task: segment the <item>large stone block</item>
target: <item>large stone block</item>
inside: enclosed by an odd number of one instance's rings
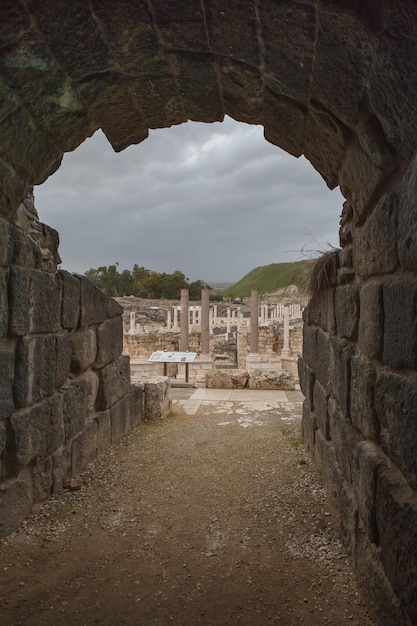
[[[206,388],[217,389],[242,389],[248,386],[249,376],[248,371],[239,369],[235,370],[214,369],[206,372],[205,379]]]
[[[30,300],[32,270],[20,268],[14,266],[10,268],[9,285],[9,329],[11,334],[16,335],[27,335],[30,331],[30,321],[31,299]]]
[[[319,328],[317,331],[316,349],[312,366],[312,368],[315,372],[318,379],[325,389],[329,390],[332,370],[331,369],[331,363],[330,359],[331,355],[330,346],[330,335],[326,332]]]
[[[80,279],[65,271],[61,270],[58,272],[61,276],[63,288],[61,318],[63,328],[70,330],[77,328],[80,317],[81,293]]]
[[[89,385],[87,380],[80,376],[72,381],[62,388],[63,404],[63,418],[65,430],[65,439],[69,440],[82,431],[88,414],[89,400]]]
[[[334,447],[330,441],[326,441],[323,443],[322,454],[322,464],[321,477],[325,490],[326,490],[329,503],[334,511],[338,512],[343,479],[341,471],[337,462]]]
[[[4,537],[15,531],[30,512],[32,507],[32,493],[31,486],[26,480],[19,478],[15,478],[6,481],[0,484],[0,537]]]
[[[399,472],[392,468],[381,466],[377,472],[377,489],[375,505],[376,511],[376,522],[380,540],[381,558],[386,574],[395,592],[401,601],[403,609],[407,616],[410,624],[417,624],[417,582],[415,574],[417,570],[417,495],[410,488]]]
[[[0,476],[4,476],[6,472],[4,471],[2,466],[3,464],[2,457],[3,459],[3,453],[5,449],[6,445],[6,436],[7,438],[6,427],[4,420],[0,420]]]
[[[71,442],[66,442],[55,451],[52,456],[53,463],[52,476],[52,493],[55,493],[60,490],[65,483],[71,478]]]
[[[383,288],[381,283],[372,283],[362,287],[360,291],[360,314],[358,334],[358,343],[362,351],[370,358],[380,360],[382,356],[384,332]]]
[[[93,419],[97,422],[97,453],[100,454],[106,451],[111,445],[111,417],[110,410],[106,410],[95,414]]]
[[[404,368],[417,369],[417,335],[416,331],[417,321],[417,280],[400,277],[391,279],[385,283],[383,290],[384,316],[384,335],[383,362],[394,368]]]
[[[0,340],[8,333],[9,311],[8,302],[8,282],[9,270],[7,269],[0,268]]]
[[[9,416],[14,411],[13,387],[14,379],[15,357],[15,346],[13,341],[8,341],[4,340],[0,342],[0,420]]]
[[[393,462],[398,466],[413,488],[417,488],[417,459],[415,442],[417,441],[417,374],[404,376],[388,371],[382,371],[378,376],[375,388],[375,407],[380,426],[380,439],[382,449]]]
[[[357,500],[350,483],[345,480],[343,480],[340,491],[339,505],[340,525],[340,537],[348,556],[352,557],[356,540],[356,536],[358,531],[359,521],[359,513]]]
[[[139,385],[131,385],[130,389],[132,396],[132,408],[131,417],[132,427],[136,427],[143,421],[144,417],[144,391],[145,387],[144,383]]]
[[[7,267],[11,265],[13,256],[14,242],[15,228],[10,222],[0,218],[0,267]]]
[[[30,333],[58,332],[61,328],[61,312],[62,282],[59,273],[52,274],[42,271],[33,271],[31,275],[30,292],[31,301],[30,316]]]
[[[97,423],[94,419],[90,421],[87,421],[81,433],[76,436],[72,442],[72,455],[71,470],[72,476],[79,474],[82,470],[86,468],[88,464],[96,458],[97,454],[97,438],[98,428]]]
[[[357,443],[363,439],[361,433],[352,425],[350,421],[344,418],[340,410],[336,409],[329,412],[329,428],[330,438],[335,450],[336,456],[343,478],[352,483],[352,467],[354,455],[354,449]]]
[[[0,176],[3,184],[0,187],[0,216],[6,220],[13,219],[16,210],[19,204],[29,190],[31,186],[29,182],[21,178],[9,163],[2,159],[0,159]]]
[[[364,357],[352,357],[351,362],[351,382],[350,417],[353,424],[357,429],[361,431],[366,438],[378,442],[379,440],[379,423],[376,415],[374,397],[376,378],[376,372],[372,365]]]
[[[14,230],[14,247],[13,252],[12,265],[24,268],[41,269],[42,263],[42,252],[40,246],[29,236],[24,232],[20,230],[17,226]]]
[[[278,146],[294,156],[299,157],[303,152],[304,131],[306,116],[306,111],[299,103],[290,98],[278,95],[272,90],[267,88],[264,93],[264,133],[265,139],[274,145]]]
[[[80,325],[82,327],[103,323],[107,316],[108,296],[84,276],[79,275],[78,278],[79,278],[81,287],[81,302]]]
[[[123,347],[123,320],[121,316],[104,321],[97,329],[97,353],[95,365],[96,368],[100,368],[115,360],[121,355]]]
[[[130,384],[130,364],[129,357],[125,356],[121,356],[118,360],[110,364],[99,370],[99,387],[97,397],[96,407],[98,411],[105,410],[109,408],[124,396],[127,391]]]
[[[329,440],[329,416],[327,408],[327,403],[329,395],[325,388],[316,380],[314,387],[314,409],[316,416],[318,426],[325,438]]]
[[[262,110],[263,102],[262,93],[263,89],[261,73],[258,67],[245,66],[233,59],[225,57],[220,61],[220,68],[223,91],[223,96],[226,114],[236,120],[242,122],[262,124]],[[251,98],[246,98],[246,93],[251,93]]]
[[[336,288],[335,301],[335,310],[337,334],[341,337],[353,340],[357,339],[357,335],[360,313],[359,290],[357,286],[351,285],[344,285]]]
[[[249,389],[270,390],[295,390],[294,378],[293,374],[289,370],[267,369],[269,370],[259,369],[250,370],[249,381]]]
[[[397,219],[397,205],[389,195],[383,198],[377,205],[362,226],[355,228],[353,238],[353,265],[358,275],[366,278],[373,275],[392,273],[398,266],[396,235]]]
[[[302,413],[301,432],[304,444],[309,452],[313,455],[315,440],[315,434],[314,421],[308,401],[304,399]]]
[[[97,339],[96,330],[93,328],[83,328],[74,332],[71,336],[72,353],[71,356],[71,371],[76,374],[78,374],[88,369],[95,361],[97,354]]]
[[[400,264],[404,269],[416,272],[417,268],[417,162],[415,158],[408,168],[405,174],[397,193],[397,218],[398,222],[397,229],[397,251]]]
[[[54,335],[42,335],[34,336],[29,335],[24,337],[19,338],[16,349],[15,376],[13,388],[14,399],[16,407],[26,406],[41,399],[53,394],[55,389],[55,377],[57,353],[56,350],[56,340]]]
[[[64,438],[63,411],[63,399],[59,393],[30,407],[16,412],[9,418],[13,437],[13,452],[17,465],[22,467],[28,465],[36,456],[39,460],[43,460],[51,454],[63,444]]]
[[[360,441],[353,447],[352,481],[358,504],[359,514],[370,542],[379,545],[379,536],[376,521],[375,501],[376,497],[377,472],[380,467],[388,465],[389,461],[385,456],[379,446],[369,441]]]
[[[317,328],[314,326],[312,326],[305,322],[303,326],[303,358],[306,364],[310,367],[314,369],[316,358],[317,332]],[[307,307],[308,310],[311,307]]]
[[[56,335],[56,358],[55,385],[55,389],[58,389],[64,385],[70,374],[72,348],[70,335],[66,333]]]
[[[110,411],[111,423],[111,440],[113,444],[118,441],[130,431],[132,427],[131,415],[132,409],[132,393],[127,393],[123,398],[113,405]]]
[[[95,407],[99,386],[99,379],[98,374],[94,371],[88,370],[79,377],[86,382],[87,388],[87,417],[91,417],[95,411]]]
[[[298,360],[298,367],[299,381],[301,390],[309,404],[310,411],[314,409],[314,394],[313,394],[316,377],[314,372],[309,366],[305,364],[304,360],[300,357]]]
[[[170,413],[172,404],[171,393],[171,383],[169,377],[159,376],[147,379],[145,384],[144,415],[145,419],[150,421],[163,419]]]
[[[52,491],[53,475],[52,476],[53,468],[53,462],[52,455],[43,460],[38,460],[32,469],[32,484],[33,502],[42,502],[46,500],[50,497]]]

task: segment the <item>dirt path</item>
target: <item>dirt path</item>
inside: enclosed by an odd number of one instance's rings
[[[364,626],[372,624],[355,589],[353,577],[337,537],[337,523],[326,507],[325,496],[314,475],[299,439],[300,403],[198,403],[188,400],[190,390],[174,390],[174,415],[162,423],[143,425],[90,467],[82,476],[82,490],[62,493],[38,510],[16,534],[1,542],[0,601],[1,623],[8,626],[20,624],[39,626],[60,625],[209,625],[263,626],[274,623],[289,626],[332,624]]]

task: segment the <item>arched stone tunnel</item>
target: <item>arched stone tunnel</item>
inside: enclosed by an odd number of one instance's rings
[[[304,351],[299,367],[304,400],[303,438],[316,462],[333,503],[340,511],[342,537],[366,598],[380,625],[417,624],[417,167],[415,161],[417,145],[417,4],[412,0],[246,0],[193,0],[185,3],[178,0],[1,0],[0,31],[0,287],[0,451],[1,457],[0,532],[10,532],[25,517],[34,502],[45,498],[97,451],[103,451],[138,420],[139,392],[129,387],[127,360],[121,356],[121,311],[84,279],[46,265],[40,247],[22,227],[17,209],[31,187],[40,184],[59,167],[63,153],[74,149],[100,127],[116,151],[145,139],[149,130],[189,121],[213,122],[229,115],[238,121],[264,125],[266,139],[297,157],[303,153],[331,187],[339,186],[347,200],[341,220],[341,251],[329,258],[327,286],[315,295],[305,314]],[[54,230],[41,225],[40,241],[56,241]]]

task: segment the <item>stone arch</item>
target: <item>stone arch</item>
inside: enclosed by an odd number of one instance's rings
[[[338,184],[347,200],[341,224],[342,252],[328,261],[329,284],[313,300],[306,314],[304,352],[300,365],[300,378],[305,396],[303,419],[304,438],[321,470],[325,484],[341,513],[342,535],[377,618],[383,625],[416,623],[417,591],[414,574],[417,568],[416,441],[417,352],[416,323],[417,280],[415,191],[417,130],[416,100],[417,6],[412,0],[383,1],[303,0],[236,2],[217,1],[105,0],[74,1],[4,0],[0,28],[0,137],[1,295],[2,407],[0,417],[1,511],[13,511],[15,523],[27,513],[35,490],[57,476],[69,453],[87,457],[87,442],[99,432],[98,418],[79,425],[72,420],[81,398],[97,387],[97,408],[112,420],[115,438],[133,424],[138,397],[126,384],[126,363],[119,358],[118,343],[104,340],[117,335],[119,311],[82,279],[42,271],[35,250],[11,221],[20,202],[32,185],[41,183],[59,167],[63,153],[74,149],[100,126],[116,151],[145,139],[149,128],[164,127],[190,120],[209,122],[222,119],[226,113],[237,120],[264,125],[266,139],[296,156],[304,154],[332,188]],[[67,388],[65,367],[49,389],[38,355],[58,355],[80,375]],[[98,374],[73,363],[74,335],[95,352],[94,361]],[[47,448],[37,428],[40,422],[57,447]],[[70,452],[64,431],[75,446]],[[129,425],[121,416],[131,415]]]

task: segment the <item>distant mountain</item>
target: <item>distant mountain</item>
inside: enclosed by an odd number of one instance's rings
[[[260,294],[267,293],[273,293],[290,285],[296,285],[303,294],[307,291],[306,284],[306,279],[311,262],[310,260],[302,260],[304,261],[272,264],[258,267],[252,270],[236,283],[220,293],[224,297],[249,297],[252,289],[258,289]]]

